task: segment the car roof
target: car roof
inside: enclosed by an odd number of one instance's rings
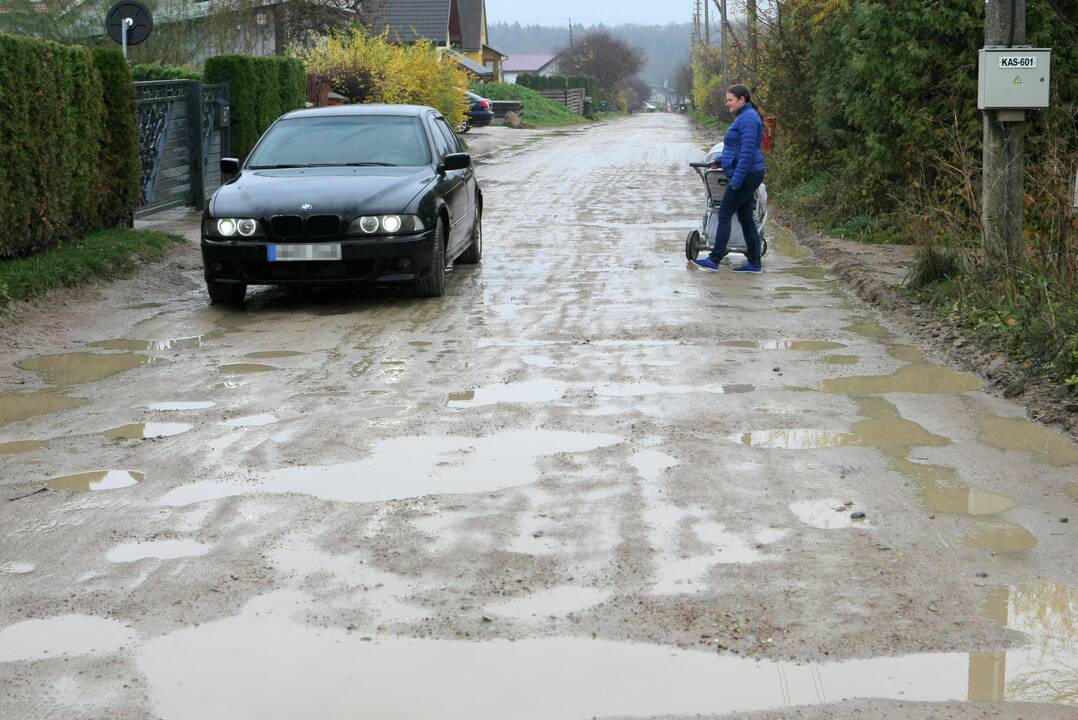
[[[338,116],[419,116],[426,112],[432,111],[440,115],[437,110],[427,106],[388,104],[350,104],[326,107],[298,110],[287,113],[282,117],[290,119],[314,117]]]

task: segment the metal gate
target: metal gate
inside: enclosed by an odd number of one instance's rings
[[[141,170],[142,203],[135,217],[141,217],[170,208],[189,205],[202,210],[206,200],[221,184],[219,161],[229,153],[228,100],[228,84],[210,85],[195,81],[166,81],[136,82]]]

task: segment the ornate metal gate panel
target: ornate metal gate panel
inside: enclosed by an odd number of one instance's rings
[[[199,81],[171,81],[137,82],[136,87],[140,140],[141,175],[143,195],[142,205],[136,215],[141,217],[163,210],[180,206],[204,207],[206,200],[220,184],[219,161],[223,154],[227,154],[229,142],[227,122],[221,120],[227,117],[228,85],[202,85]]]

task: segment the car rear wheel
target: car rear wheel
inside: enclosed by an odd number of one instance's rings
[[[415,283],[415,294],[419,297],[440,297],[444,295],[445,287],[445,242],[443,221],[440,216],[435,225],[435,231],[431,254],[431,267],[428,275]]]
[[[457,133],[462,134],[467,133],[471,128],[470,123],[466,120],[461,123],[461,124],[457,126],[456,131]]]
[[[472,241],[468,248],[460,255],[458,261],[464,264],[475,264],[480,262],[482,258],[483,247],[482,242],[482,211],[481,206],[477,208],[476,217],[472,235]]]
[[[240,283],[225,283],[214,281],[207,281],[207,289],[212,304],[239,306],[243,303],[246,293],[247,288],[246,284]]]

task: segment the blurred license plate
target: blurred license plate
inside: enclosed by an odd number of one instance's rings
[[[338,242],[329,244],[272,244],[267,246],[267,254],[269,262],[284,261],[333,261],[342,259],[341,246]]]

